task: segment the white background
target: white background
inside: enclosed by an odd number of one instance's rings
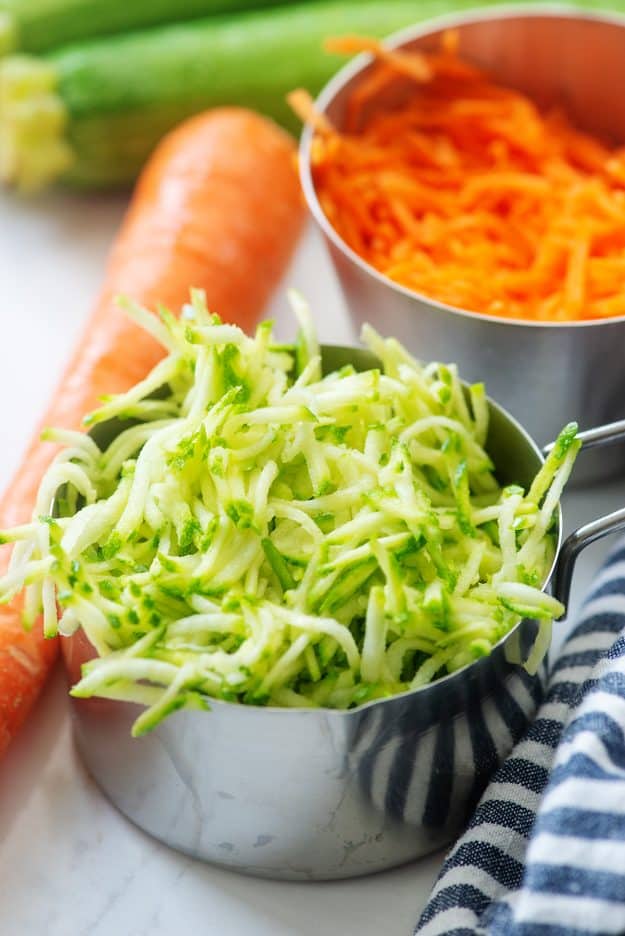
[[[140,832],[110,806],[83,770],[72,747],[64,680],[57,670],[30,721],[0,765],[0,935],[5,936],[155,936],[184,933],[230,936],[316,936],[322,934],[405,936],[411,932],[439,868],[441,855],[404,868],[364,879],[326,884],[279,883],[247,878],[196,862],[167,849]],[[28,202],[0,196],[0,486],[9,481],[98,289],[106,253],[125,206],[123,197],[79,197],[60,194]],[[337,286],[319,238],[309,231],[283,284],[298,286],[310,299],[322,340],[342,343],[353,337]],[[567,528],[622,505],[625,480],[567,495],[565,510]],[[575,605],[592,576],[607,544],[595,545],[581,562],[574,595]],[[284,335],[290,334],[283,287],[270,309]],[[559,624],[556,639],[558,644],[568,625]]]

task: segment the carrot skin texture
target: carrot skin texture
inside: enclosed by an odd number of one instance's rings
[[[305,210],[296,170],[294,144],[290,136],[266,119],[243,109],[228,108],[206,112],[185,122],[164,139],[146,165],[113,248],[99,299],[41,424],[79,429],[85,414],[96,407],[102,394],[123,392],[144,376],[163,354],[162,348],[124,315],[115,301],[121,293],[148,307],[164,304],[176,313],[188,299],[190,286],[205,289],[209,306],[224,319],[249,329],[259,316],[286,267],[303,226]],[[58,641],[43,638],[39,623],[28,634],[21,628],[21,598],[0,609],[0,750],[1,754],[29,712],[57,655]],[[13,480],[0,499],[0,527],[6,528],[29,520],[41,479],[53,456],[55,447],[40,440],[37,432]],[[0,557],[0,570],[6,567],[6,549]]]

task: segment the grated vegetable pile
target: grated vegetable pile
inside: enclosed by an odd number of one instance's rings
[[[464,392],[454,365],[418,364],[399,343],[364,327],[362,338],[381,366],[358,374],[351,366],[323,376],[319,348],[304,301],[292,295],[301,330],[294,345],[277,345],[268,321],[251,337],[207,312],[203,295],[196,291],[178,319],[164,310],[157,317],[127,302],[126,312],[163,344],[167,354],[144,380],[127,393],[109,398],[85,421],[91,426],[113,419],[129,421],[104,452],[88,434],[51,430],[46,435],[64,447],[42,482],[32,523],[2,533],[0,542],[15,544],[9,570],[0,581],[0,601],[7,602],[26,585],[25,618],[29,627],[43,610],[45,633],[69,635],[81,626],[99,656],[85,665],[72,694],[130,700],[146,706],[132,730],[141,735],[181,706],[209,707],[210,698],[255,705],[347,708],[423,685],[486,654],[523,617],[552,621],[564,608],[540,589],[553,559],[556,507],[579,447],[574,424],[568,425],[527,493],[517,486],[500,488],[484,446],[488,428],[488,404],[481,383]]]

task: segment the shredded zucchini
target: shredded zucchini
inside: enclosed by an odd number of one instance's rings
[[[14,550],[9,570],[0,581],[0,600],[7,601],[26,585],[28,624],[43,610],[46,633],[71,634],[80,626],[98,652],[71,693],[77,697],[102,696],[139,702],[147,707],[133,728],[140,735],[182,706],[207,707],[211,698],[256,705],[350,707],[424,685],[485,655],[523,616],[549,622],[563,613],[562,605],[540,590],[554,553],[554,512],[579,447],[575,425],[568,426],[527,493],[517,486],[501,489],[484,446],[489,415],[482,386],[474,386],[466,396],[454,365],[420,365],[400,344],[365,327],[362,338],[380,361],[379,368],[357,373],[351,366],[322,377],[318,343],[304,302],[293,297],[302,331],[294,345],[276,345],[268,322],[252,338],[207,312],[203,295],[197,291],[179,320],[164,310],[158,317],[126,302],[126,312],[164,344],[167,354],[146,379],[128,393],[108,398],[86,421],[90,427],[114,418],[128,421],[105,452],[83,433],[47,432],[64,447],[42,482],[32,522],[0,535]]]

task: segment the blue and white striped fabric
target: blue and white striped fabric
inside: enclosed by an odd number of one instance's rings
[[[582,615],[553,667],[547,693],[532,725],[486,789],[468,829],[449,854],[415,931],[420,936],[600,936],[625,933],[625,545],[621,543],[603,568],[583,608]]]

